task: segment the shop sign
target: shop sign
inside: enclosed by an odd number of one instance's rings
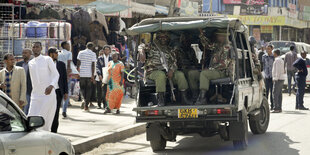
[[[273,26],[261,26],[261,33],[273,33]]]
[[[286,18],[285,25],[290,26],[297,28],[307,28],[309,24],[307,22],[300,20],[299,20],[295,18]]]
[[[241,4],[241,0],[223,0],[223,4]]]
[[[303,20],[310,21],[310,6],[305,6],[304,5],[302,14]]]
[[[285,25],[285,17],[283,16],[244,16],[232,15],[228,15],[228,17],[235,18],[237,18],[242,21],[243,24],[248,25]]]
[[[289,17],[293,18],[297,18],[296,7],[296,5],[291,3],[289,3],[288,7],[289,5]]]
[[[264,5],[265,4],[264,0],[247,0],[246,4],[249,5]]]
[[[253,28],[253,35],[256,40],[259,41],[261,40],[261,35],[260,28]]]
[[[39,3],[59,3],[59,0],[28,0],[28,2]]]
[[[188,0],[181,0],[183,1],[179,1],[181,2],[180,9],[180,16],[199,16],[198,11],[198,2],[192,2]]]

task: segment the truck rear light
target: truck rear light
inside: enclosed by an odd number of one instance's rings
[[[157,116],[159,114],[159,110],[148,110],[147,112],[146,110],[144,114],[147,116]]]
[[[230,109],[226,109],[220,108],[218,109],[216,109],[216,114],[231,114],[231,110]]]
[[[307,68],[310,68],[310,65],[306,65]]]

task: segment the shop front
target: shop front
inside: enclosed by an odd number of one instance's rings
[[[286,40],[293,41],[306,42],[308,41],[306,36],[305,29],[309,28],[309,23],[307,22],[296,19],[283,16],[256,16],[244,15],[246,16],[238,15],[228,15],[228,17],[240,19],[244,24],[249,26],[249,35],[251,35],[255,37],[262,45],[266,43],[267,42],[274,40]]]

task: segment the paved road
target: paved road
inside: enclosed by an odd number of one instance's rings
[[[71,101],[72,106],[68,108],[67,112],[68,118],[63,118],[61,114],[63,110],[60,110],[60,114],[59,118],[60,124],[59,123],[58,133],[67,138],[71,141],[75,141],[90,137],[95,136],[101,133],[114,131],[114,130],[131,125],[135,124],[135,117],[136,113],[131,110],[136,105],[134,100],[129,98],[128,96],[125,96],[122,104],[120,110],[122,114],[116,115],[114,110],[112,114],[103,114],[104,110],[100,109],[96,109],[96,107],[90,108],[90,112],[83,112],[80,108],[81,102],[76,102],[72,100]],[[97,102],[93,104],[97,107]]]
[[[283,108],[283,113],[279,114],[271,114],[271,119],[267,133],[262,135],[254,135],[249,131],[249,145],[247,150],[243,151],[237,151],[233,149],[232,142],[227,142],[223,141],[217,136],[209,138],[204,138],[196,135],[177,136],[177,142],[168,142],[167,145],[166,150],[162,152],[158,152],[158,154],[174,154],[179,155],[181,154],[188,155],[189,153],[194,154],[227,155],[310,155],[310,111],[298,111],[294,110],[295,102],[295,96],[289,96],[284,93]],[[85,153],[85,155],[94,155],[107,154],[116,155],[120,154],[133,155],[139,154],[143,155],[150,154],[154,154],[151,149],[149,144],[146,140],[145,133],[137,136],[127,139],[117,143],[102,144],[101,146],[89,152]],[[305,94],[305,106],[310,107],[310,94]]]

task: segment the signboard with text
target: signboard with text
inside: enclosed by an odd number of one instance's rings
[[[246,4],[249,5],[264,5],[265,4],[264,0],[247,0]]]
[[[28,0],[28,2],[41,3],[59,3],[59,0]]]
[[[241,20],[242,22],[243,23],[247,25],[284,25],[285,23],[285,17],[283,16],[244,16],[232,15],[228,15],[228,17],[235,18],[237,18]]]
[[[223,0],[223,4],[241,4],[241,0]]]
[[[248,25],[260,25],[279,26],[291,26],[297,28],[309,28],[310,23],[296,19],[297,18],[291,18],[283,16],[252,16],[232,15],[228,15],[229,18],[237,18],[242,21],[243,24]]]
[[[273,33],[273,26],[261,26],[261,33]]]
[[[253,28],[253,35],[256,40],[259,41],[261,40],[261,33],[259,28]]]

